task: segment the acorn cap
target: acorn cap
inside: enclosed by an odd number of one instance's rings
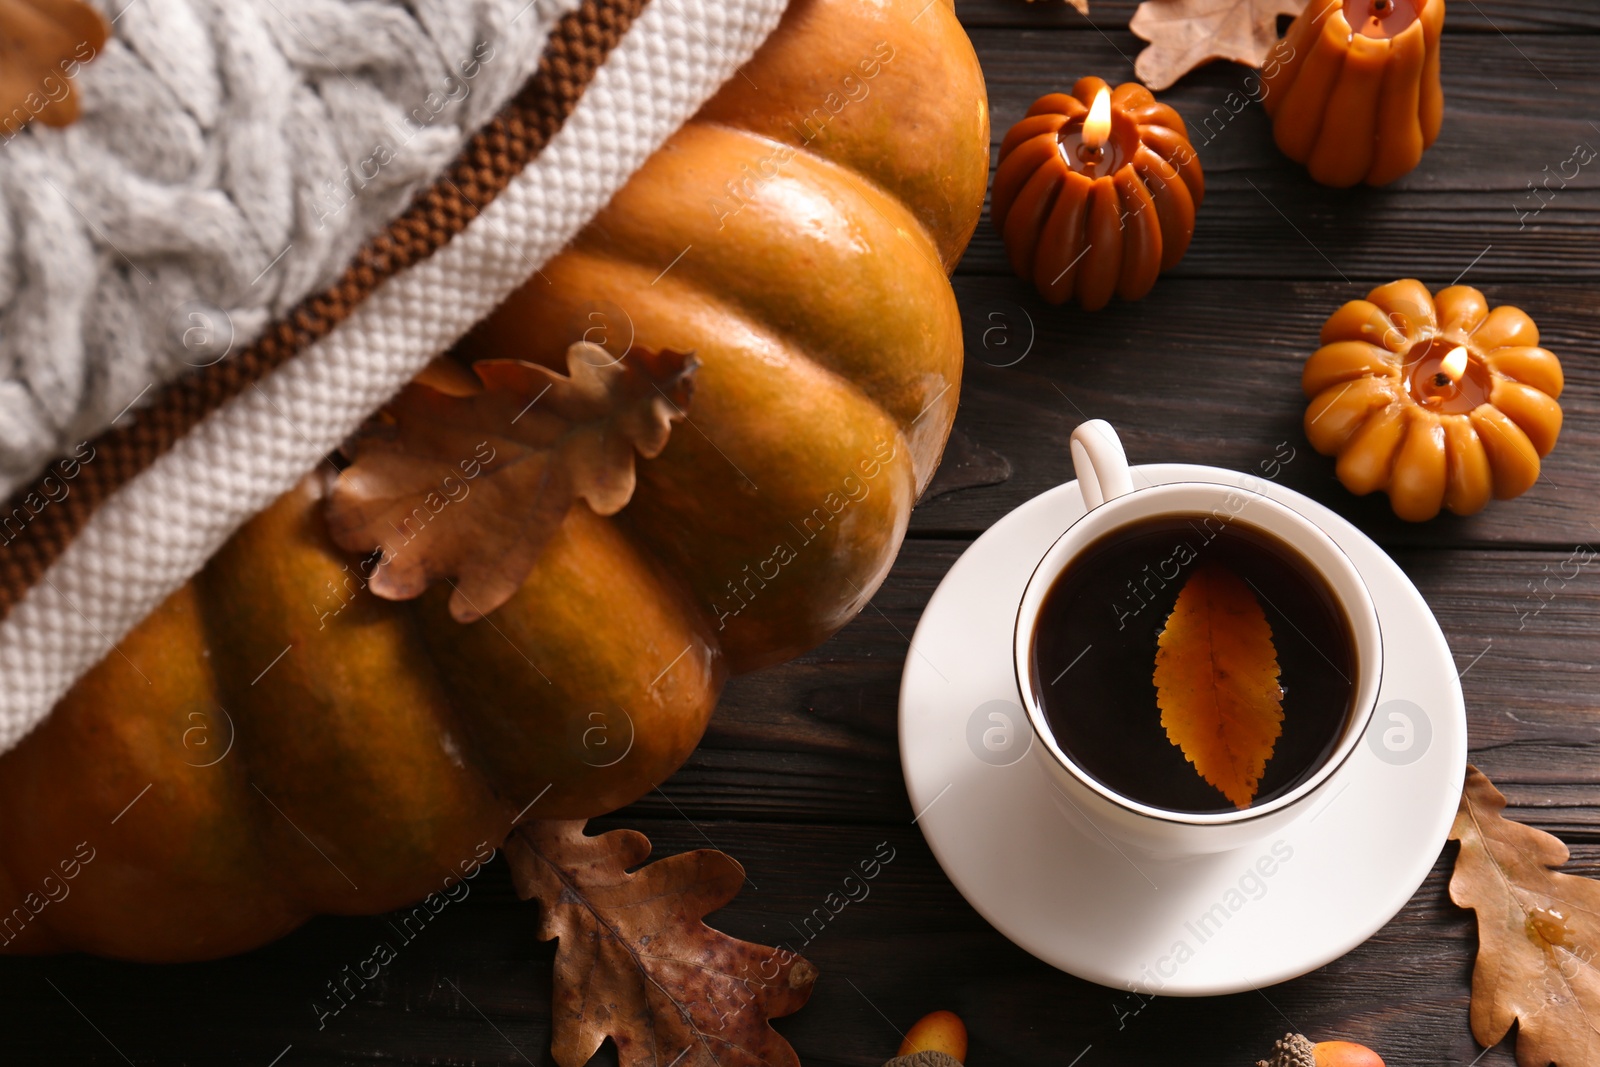
[[[1298,1033],[1290,1033],[1277,1041],[1267,1059],[1258,1061],[1255,1067],[1315,1067],[1314,1043]]]
[[[960,1061],[947,1053],[939,1051],[919,1051],[919,1052],[891,1059],[885,1063],[883,1067],[963,1067]]]

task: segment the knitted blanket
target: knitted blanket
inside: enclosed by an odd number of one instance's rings
[[[416,373],[527,279],[595,214],[648,156],[752,55],[782,15],[782,0],[100,0],[113,36],[76,77],[84,115],[64,130],[30,124],[0,144],[0,483],[11,497],[0,517],[0,743],[5,750],[36,724],[74,681],[208,559],[236,528],[292,485]]]
[[[100,0],[115,33],[78,75],[85,106],[80,122],[61,130],[30,126],[7,140],[0,177],[0,497],[8,496],[49,461],[149,402],[157,388],[188,370],[221,361],[234,345],[245,345],[312,291],[329,286],[367,238],[393,219],[530,76],[554,22],[579,0],[422,0],[414,5],[316,0],[139,0]]]

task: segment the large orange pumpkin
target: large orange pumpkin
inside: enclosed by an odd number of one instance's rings
[[[886,574],[948,434],[960,385],[962,332],[947,276],[977,224],[987,180],[988,118],[981,71],[948,2],[797,0],[757,57],[647,163],[573,244],[461,346],[462,357],[513,356],[564,369],[564,350],[577,339],[695,351],[701,362],[691,409],[658,459],[641,461],[634,499],[613,519],[576,506],[513,600],[475,624],[453,622],[438,589],[411,603],[378,600],[350,583],[352,557],[334,548],[324,522],[325,477],[312,475],[251,522],[59,703],[48,720],[0,761],[0,941],[9,952],[76,950],[155,961],[215,957],[263,944],[317,913],[377,913],[423,899],[499,843],[517,817],[588,817],[630,802],[664,780],[697,745],[726,675],[786,659],[824,639],[860,610]]]

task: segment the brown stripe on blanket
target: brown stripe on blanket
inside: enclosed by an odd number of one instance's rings
[[[0,546],[0,619],[12,609],[68,546],[98,505],[161,456],[208,414],[330,332],[385,280],[426,258],[461,232],[548,143],[571,113],[595,73],[641,11],[648,0],[584,0],[580,7],[562,18],[551,33],[536,71],[513,99],[469,141],[444,173],[380,234],[366,244],[331,288],[307,298],[236,356],[172,382],[124,428],[107,430],[92,442],[94,461],[80,466],[71,495],[36,511],[23,502],[50,498],[42,487],[49,473],[14,494],[0,513],[0,521],[18,508],[34,516],[14,539]]]

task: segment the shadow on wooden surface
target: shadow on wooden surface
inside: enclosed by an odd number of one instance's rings
[[[896,1049],[901,1029],[932,1008],[956,1009],[972,1028],[971,1065],[1246,1067],[1289,1028],[1371,1043],[1393,1065],[1510,1066],[1509,1043],[1480,1056],[1466,1024],[1473,924],[1446,900],[1449,851],[1402,913],[1364,946],[1321,971],[1260,993],[1202,1000],[1144,1000],[1058,974],[1005,941],[965,904],[938,869],[911,820],[896,750],[896,696],[909,638],[932,589],[972,538],[1022,501],[1070,477],[1066,437],[1082,417],[1106,417],[1120,428],[1133,461],[1193,461],[1248,469],[1290,447],[1280,480],[1345,514],[1392,551],[1436,611],[1464,676],[1473,758],[1509,795],[1513,814],[1574,843],[1573,873],[1600,873],[1600,561],[1573,569],[1573,547],[1600,541],[1600,386],[1599,164],[1585,167],[1533,217],[1529,188],[1583,144],[1600,145],[1600,81],[1593,75],[1600,6],[1512,0],[1452,0],[1444,54],[1447,112],[1444,132],[1419,169],[1386,190],[1325,191],[1277,155],[1258,105],[1238,102],[1251,84],[1243,67],[1214,63],[1163,95],[1188,118],[1208,173],[1208,193],[1190,255],[1145,301],[1092,314],[1046,306],[1011,276],[986,219],[956,278],[970,357],[949,471],[913,518],[911,539],[872,607],[829,643],[788,665],[734,681],[700,750],[662,790],[602,823],[643,829],[661,854],[715,844],[745,864],[752,884],[712,922],[741,937],[801,946],[803,924],[854,863],[886,840],[897,854],[865,900],[845,908],[802,947],[823,973],[810,1006],[779,1024],[808,1065],[878,1065]],[[319,1030],[329,984],[398,934],[389,917],[319,919],[274,946],[217,964],[151,968],[74,957],[0,961],[4,1063],[297,1065],[362,1063],[549,1064],[550,946],[533,942],[533,909],[516,901],[499,860]],[[1379,282],[1415,275],[1437,289],[1461,277],[1529,311],[1567,367],[1566,426],[1545,478],[1525,498],[1417,527],[1394,521],[1383,498],[1352,499],[1304,442],[1298,374],[1326,315]],[[996,141],[1034,98],[1088,72],[1123,81],[1141,44],[1125,29],[1132,0],[1093,0],[1092,24],[1054,0],[961,0],[991,91]]]

